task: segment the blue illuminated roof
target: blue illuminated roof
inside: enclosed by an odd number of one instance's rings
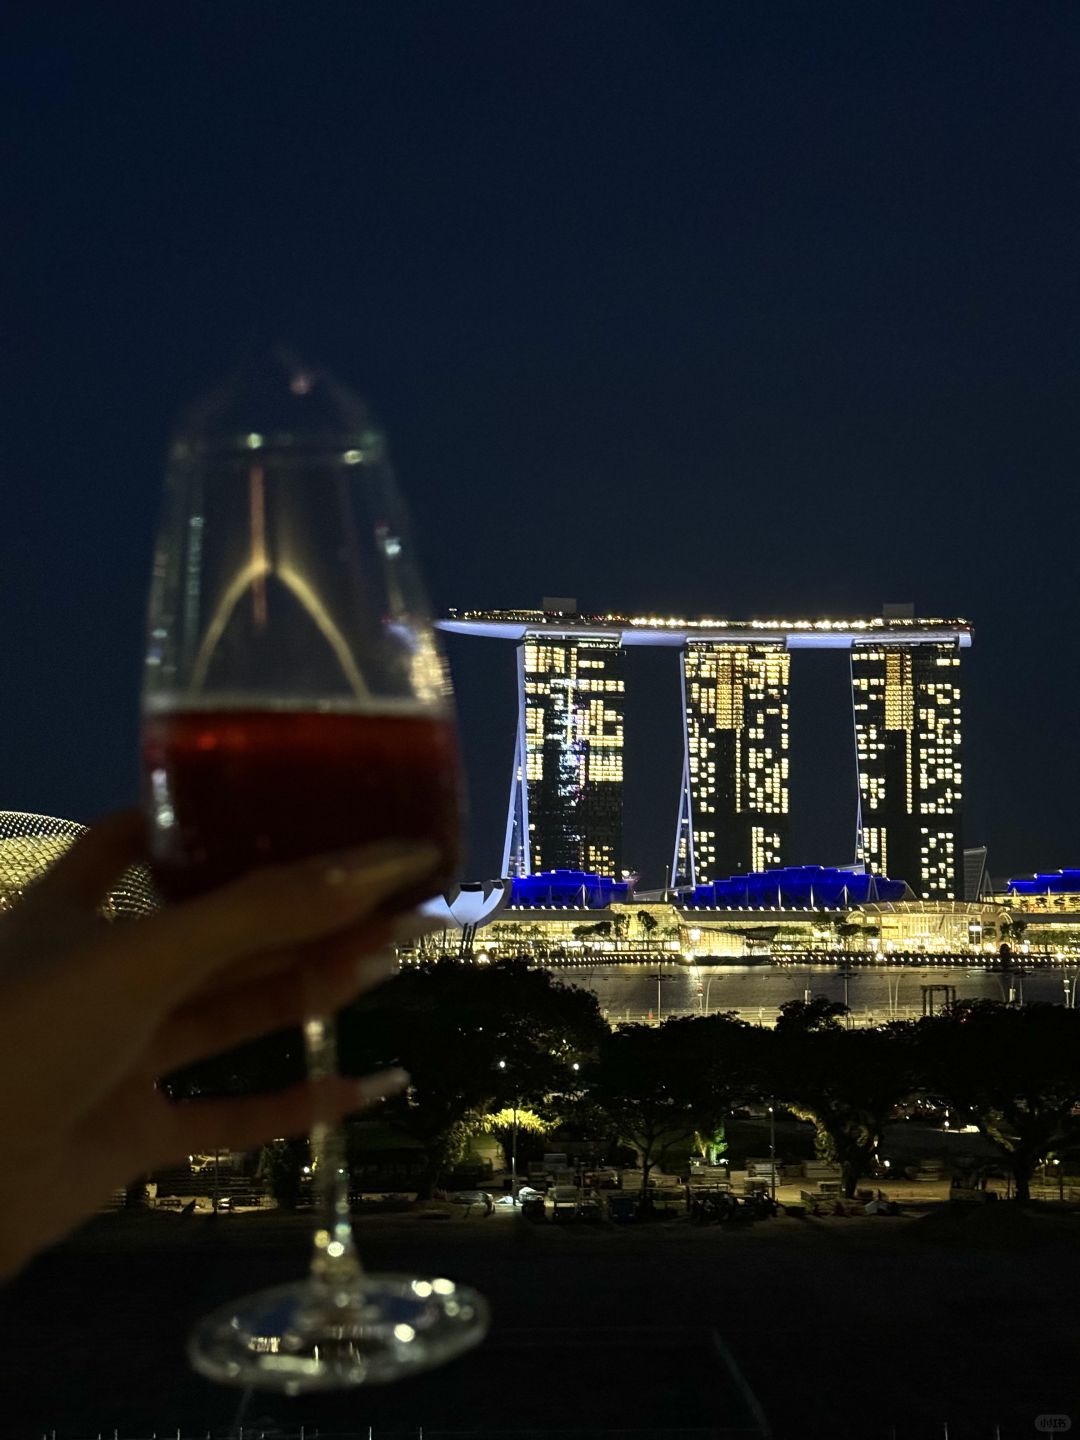
[[[628,903],[632,897],[633,881],[617,881],[612,878],[584,872],[565,870],[553,870],[513,878],[510,906],[537,908],[545,906],[591,909],[602,909],[613,903]]]
[[[1007,891],[1021,895],[1043,895],[1053,893],[1080,893],[1080,869],[1065,869],[1054,872],[1039,873],[1032,877],[1012,878],[1007,881]]]
[[[689,908],[761,908],[765,909],[816,908],[840,908],[850,905],[903,900],[909,891],[905,882],[854,870],[815,866],[776,868],[717,880],[680,893],[679,905]]]

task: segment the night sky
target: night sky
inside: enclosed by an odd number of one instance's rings
[[[7,8],[0,99],[5,115],[3,422],[0,426],[0,807],[87,818],[133,798],[144,598],[165,446],[177,412],[229,369],[239,346],[280,335],[367,392],[389,435],[437,606],[532,606],[545,594],[575,595],[585,609],[748,616],[878,614],[882,602],[912,600],[920,613],[970,618],[977,640],[967,659],[968,843],[987,842],[994,875],[1078,863],[1077,403],[1080,9],[1067,3],[721,3],[717,0],[311,3],[39,4]],[[793,662],[793,860],[850,860],[855,778],[844,656],[799,654]],[[671,848],[680,764],[675,653],[629,654],[627,856],[655,882]],[[473,874],[494,874],[499,859],[515,719],[511,648],[458,640],[451,646],[473,799]]]

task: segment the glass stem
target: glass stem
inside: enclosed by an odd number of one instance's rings
[[[310,1143],[317,1222],[312,1260],[312,1278],[318,1282],[338,1289],[354,1287],[362,1272],[353,1234],[349,1201],[349,1176],[344,1129],[336,1119],[316,1113],[311,1130]],[[335,1017],[317,1014],[309,1017],[303,1026],[308,1078],[316,1082],[337,1074],[337,1042]]]

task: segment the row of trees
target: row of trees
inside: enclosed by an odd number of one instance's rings
[[[592,922],[586,922],[573,926],[571,932],[574,938],[581,940],[614,940],[621,943],[631,937],[637,941],[678,940],[680,933],[679,924],[672,922],[664,924],[647,910],[641,910],[633,917],[623,911]],[[496,926],[494,933],[501,936],[511,944],[523,936],[533,949],[547,950],[551,948],[551,938],[542,924],[534,923],[526,926]],[[636,935],[630,934],[636,926]]]
[[[776,1105],[813,1124],[820,1156],[841,1165],[846,1194],[871,1170],[886,1125],[902,1102],[923,1097],[978,1125],[1012,1173],[1017,1200],[1028,1199],[1031,1176],[1042,1158],[1080,1142],[1080,1011],[1047,1005],[1009,1006],[987,1001],[961,1002],[942,1015],[870,1029],[846,1029],[843,1006],[820,999],[783,1005],[775,1029],[750,1025],[729,1014],[671,1019],[659,1026],[623,1025],[612,1031],[602,1019],[595,995],[515,960],[477,967],[444,960],[412,967],[344,1012],[338,1025],[342,1068],[350,1074],[399,1063],[413,1076],[409,1092],[382,1107],[381,1117],[418,1147],[424,1159],[420,1191],[427,1194],[479,1130],[504,1127],[511,1109],[604,1148],[618,1142],[636,1147],[645,1172],[695,1144],[706,1152],[733,1108],[756,1102]],[[264,1089],[296,1078],[302,1062],[298,1036],[275,1036],[172,1079],[179,1094]]]
[[[671,1019],[660,1026],[605,1026],[594,995],[513,961],[481,969],[444,962],[408,971],[342,1018],[342,1055],[357,1072],[377,1064],[402,1063],[414,1077],[411,1092],[386,1108],[386,1119],[424,1146],[429,1184],[460,1154],[470,1132],[483,1127],[499,1111],[516,1105],[585,1138],[634,1145],[646,1170],[695,1143],[705,1149],[733,1108],[749,1103],[772,1103],[814,1124],[819,1155],[841,1165],[846,1194],[872,1169],[885,1126],[901,1103],[926,1098],[979,1126],[1012,1173],[1017,1199],[1028,1199],[1031,1176],[1042,1158],[1080,1140],[1080,1012],[1048,1005],[1013,1007],[985,1001],[962,1002],[945,1014],[870,1030],[844,1028],[844,1006],[823,1000],[788,1002],[773,1029],[750,1025],[728,1014]]]

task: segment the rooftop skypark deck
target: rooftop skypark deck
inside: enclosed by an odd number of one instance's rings
[[[786,649],[850,649],[854,644],[909,645],[928,643],[954,643],[965,649],[972,645],[973,627],[963,619],[920,618],[776,619],[747,620],[580,614],[570,612],[535,610],[452,610],[438,624],[443,632],[509,640],[522,640],[527,634],[541,632],[553,636],[600,637],[617,640],[623,646],[683,646],[689,642],[743,643],[782,642]]]

